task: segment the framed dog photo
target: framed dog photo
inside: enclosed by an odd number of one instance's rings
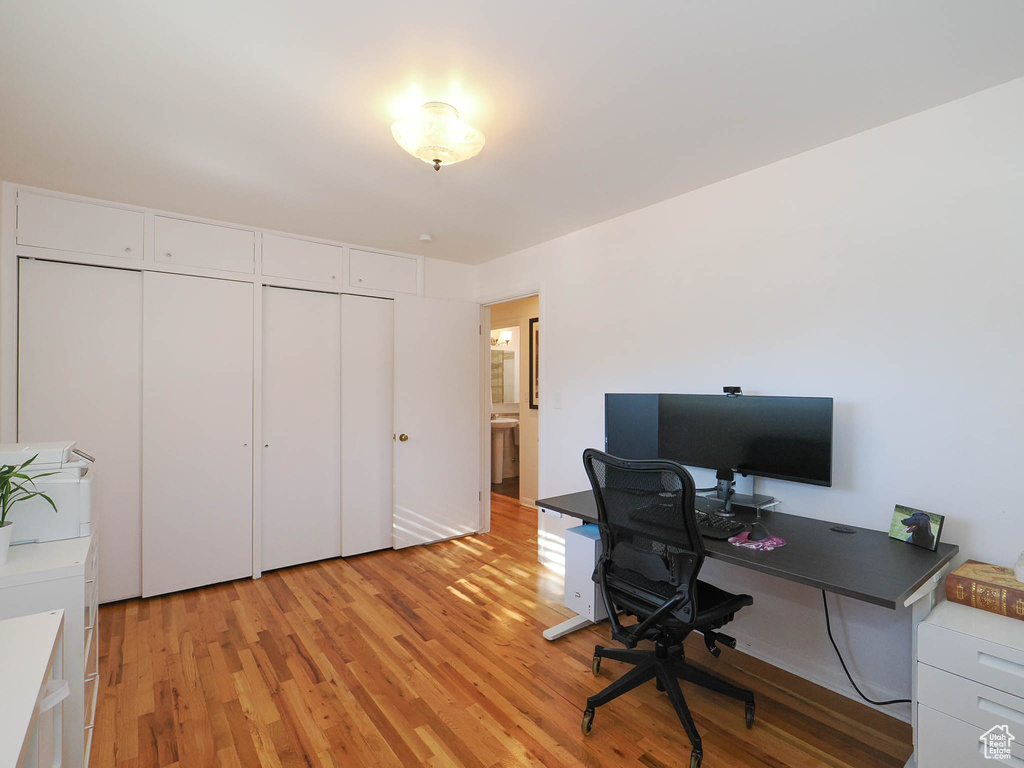
[[[889,532],[890,537],[933,551],[937,548],[944,522],[944,516],[896,504]]]

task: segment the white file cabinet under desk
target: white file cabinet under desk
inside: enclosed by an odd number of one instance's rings
[[[80,538],[12,546],[9,552],[8,562],[0,567],[0,620],[59,609],[64,610],[64,677],[68,682],[71,694],[64,702],[63,719],[64,768],[83,768],[87,766],[92,737],[98,688],[98,607],[96,547],[97,537],[93,535]]]
[[[959,768],[1004,766],[1024,768],[1024,622],[950,602],[941,602],[918,627],[918,745],[917,768]],[[1009,758],[995,759],[991,753],[1005,744],[1009,745]]]

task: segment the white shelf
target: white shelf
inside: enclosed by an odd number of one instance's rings
[[[0,680],[3,686],[3,693],[0,697],[0,766],[14,766],[19,764],[24,744],[32,729],[41,692],[49,679],[51,667],[58,644],[64,612],[57,610],[0,621]]]
[[[40,544],[34,543],[15,545],[10,548],[7,564],[0,566],[0,589],[10,587],[61,579],[85,574],[85,566],[91,540],[90,536]]]

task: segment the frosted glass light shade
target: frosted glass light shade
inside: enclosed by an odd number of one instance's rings
[[[392,132],[397,143],[410,154],[434,166],[436,171],[443,165],[449,165],[475,156],[480,152],[485,142],[483,134],[463,121],[454,107],[443,102],[429,102],[424,104],[416,114],[394,122]]]

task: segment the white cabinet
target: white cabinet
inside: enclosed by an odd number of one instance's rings
[[[392,480],[394,301],[349,295],[343,295],[341,299],[342,363],[342,536],[343,556],[355,555],[392,546]]]
[[[338,295],[277,288],[263,288],[263,409],[262,570],[267,570],[338,556],[342,553],[341,488],[342,390],[341,375],[342,339],[341,301]]]
[[[17,244],[82,253],[136,259],[143,259],[144,213],[23,192],[19,192],[17,199]]]
[[[3,694],[0,698],[0,765],[21,768],[50,768],[63,763],[62,728],[62,701],[68,689],[62,678],[63,611],[57,610],[0,621],[0,678],[3,682]]]
[[[328,284],[341,285],[343,281],[343,255],[344,251],[342,247],[301,240],[266,233],[263,237],[262,262],[262,274],[266,276],[286,278]]]
[[[76,768],[87,766],[95,719],[98,684],[97,575],[97,535],[89,537],[15,546],[10,549],[8,562],[0,568],[0,619],[22,616],[61,609],[64,613],[64,678],[68,682],[70,694],[64,702],[62,730],[65,767]]]
[[[143,393],[143,596],[150,596],[252,575],[252,476],[253,286],[249,283],[149,272],[144,274]]]
[[[944,601],[936,607],[918,627],[917,705],[918,709],[917,768],[938,768],[1024,764],[1024,622]],[[1003,741],[1005,732],[1017,736],[1011,744],[1009,760],[997,760],[985,751]]]
[[[93,521],[103,535],[101,601],[108,602],[141,595],[142,518],[141,503],[142,383],[142,272],[23,259],[19,268],[18,359],[18,438],[26,443],[74,439],[82,449],[99,458],[92,491]]]
[[[255,235],[253,231],[160,216],[155,216],[155,261],[163,263],[253,274],[255,261]]]
[[[350,248],[350,286],[356,289],[370,289],[397,293],[416,294],[418,287],[417,275],[418,261],[413,258],[377,253]]]

